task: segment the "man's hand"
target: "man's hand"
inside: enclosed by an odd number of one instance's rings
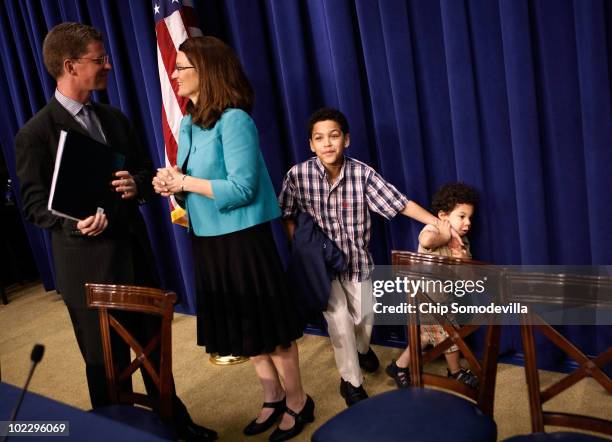
[[[76,226],[81,233],[86,236],[96,236],[103,232],[108,226],[108,221],[105,214],[101,212],[97,212],[96,214],[78,222]]]
[[[114,174],[118,179],[112,181],[111,185],[115,187],[115,191],[121,193],[121,199],[130,199],[134,198],[137,194],[137,189],[136,184],[131,174],[127,171],[119,171]]]

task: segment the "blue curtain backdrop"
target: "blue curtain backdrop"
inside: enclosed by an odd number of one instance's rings
[[[262,149],[277,191],[289,166],[310,156],[305,125],[310,112],[324,105],[337,106],[349,116],[352,144],[347,154],[371,164],[413,200],[427,207],[435,190],[443,183],[460,180],[478,187],[482,200],[471,237],[475,258],[500,264],[612,264],[612,173],[612,114],[611,110],[612,2],[601,0],[440,0],[336,0],[276,0],[195,1],[202,31],[224,39],[237,50],[257,93],[253,115],[259,129]],[[163,161],[163,139],[160,122],[160,99],[152,4],[142,0],[6,0],[0,4],[0,142],[14,182],[13,138],[19,127],[46,103],[55,88],[42,63],[41,44],[48,29],[61,21],[80,21],[102,29],[113,68],[107,92],[95,96],[120,108],[136,123],[157,167]],[[194,302],[191,256],[185,230],[170,225],[166,201],[159,199],[143,207],[165,286],[182,295],[181,309],[193,312]],[[414,250],[420,226],[404,217],[388,222],[375,218],[372,248],[377,264],[388,263],[391,248]],[[46,234],[25,223],[45,287],[54,288]],[[574,332],[593,351],[610,346],[610,329],[575,329]],[[388,342],[404,340],[401,330],[379,330],[379,338]],[[505,347],[518,347],[516,332],[505,335]],[[275,233],[282,250],[282,238],[278,228]]]

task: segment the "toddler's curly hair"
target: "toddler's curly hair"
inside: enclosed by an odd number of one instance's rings
[[[465,204],[472,205],[476,210],[479,200],[478,194],[475,188],[460,182],[456,183],[451,183],[443,185],[434,195],[432,201],[432,208],[434,215],[441,211],[449,213],[459,204]]]

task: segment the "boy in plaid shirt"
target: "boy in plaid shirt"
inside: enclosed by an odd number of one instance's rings
[[[344,151],[350,144],[349,126],[345,116],[338,110],[324,107],[311,115],[309,122],[310,149],[316,156],[292,167],[286,175],[279,199],[283,220],[291,239],[295,226],[294,220],[299,212],[307,212],[325,233],[344,253],[348,263],[348,270],[333,281],[327,309],[323,314],[328,324],[328,331],[334,350],[336,364],[341,376],[340,392],[349,406],[368,397],[363,387],[363,378],[360,368],[373,373],[379,366],[378,358],[369,346],[372,328],[371,319],[372,311],[362,311],[362,294],[371,298],[372,286],[370,275],[373,263],[368,247],[371,234],[370,209],[390,220],[399,213],[426,224],[437,224],[440,220],[409,199],[387,182],[371,167],[359,161],[344,155]]]

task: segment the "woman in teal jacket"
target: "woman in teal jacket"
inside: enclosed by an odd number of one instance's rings
[[[287,287],[284,271],[271,234],[270,221],[281,216],[277,200],[259,145],[257,130],[249,114],[253,101],[253,91],[233,50],[218,39],[208,36],[189,38],[180,46],[172,78],[177,80],[179,95],[189,98],[188,113],[181,122],[177,162],[181,167],[160,169],[153,181],[155,191],[165,196],[180,194],[185,200],[193,246],[196,272],[197,306],[197,342],[210,353],[250,356],[263,387],[264,404],[258,416],[243,431],[248,435],[257,434],[267,430],[283,415],[279,425],[269,440],[286,440],[300,433],[305,423],[314,420],[314,402],[304,393],[301,383],[296,339],[302,335],[293,299]]]

